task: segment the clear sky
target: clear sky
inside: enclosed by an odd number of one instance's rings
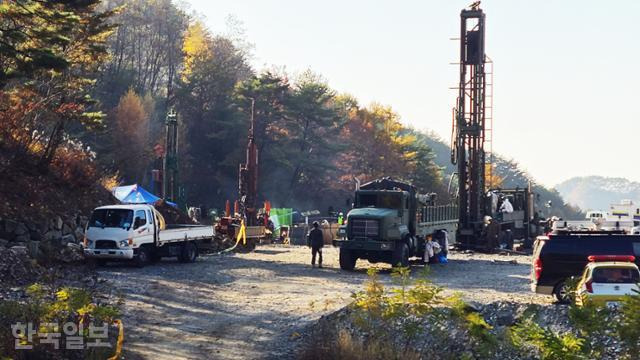
[[[598,1],[592,0],[564,1],[485,0],[481,6],[487,15],[486,53],[495,61],[494,122],[494,151],[515,159],[541,183],[552,186],[570,177],[591,175],[618,176],[640,181],[640,68],[640,25],[636,22],[640,9],[640,0]],[[459,36],[459,11],[474,1],[380,0],[188,0],[191,9],[203,15],[209,28],[215,32],[225,32],[225,18],[232,15],[244,23],[247,39],[255,45],[253,63],[257,69],[284,66],[288,72],[295,73],[310,69],[324,76],[334,89],[355,95],[363,105],[375,101],[392,106],[401,116],[404,122],[420,129],[432,129],[448,141],[451,133],[451,108],[455,103],[456,91],[448,89],[458,82],[458,68],[448,63],[457,62],[457,43],[448,39]]]

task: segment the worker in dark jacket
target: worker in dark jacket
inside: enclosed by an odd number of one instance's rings
[[[317,221],[313,223],[313,229],[309,233],[307,239],[307,244],[311,247],[312,251],[312,267],[315,267],[315,263],[316,255],[317,253],[319,256],[319,260],[318,262],[319,268],[322,268],[322,248],[324,244],[323,235],[322,231],[319,228],[319,224]]]

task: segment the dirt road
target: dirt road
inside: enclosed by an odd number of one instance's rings
[[[182,264],[169,259],[142,269],[120,264],[110,265],[99,270],[100,277],[107,280],[113,295],[120,294],[124,297],[123,316],[126,332],[125,359],[229,359],[292,358],[304,330],[321,316],[337,310],[349,303],[351,293],[360,289],[366,275],[367,262],[359,260],[357,272],[343,272],[338,269],[338,249],[325,247],[325,269],[312,269],[309,264],[309,249],[302,247],[261,246],[253,253],[202,257],[194,264]],[[529,258],[492,255],[451,254],[449,264],[432,266],[432,279],[450,291],[461,291],[466,299],[483,303],[501,300],[524,302],[549,303],[550,299],[529,293],[528,285]],[[388,267],[384,264],[381,279],[391,285]],[[494,258],[502,261],[517,260],[517,265],[504,262],[494,263]],[[414,266],[416,272],[422,267]]]

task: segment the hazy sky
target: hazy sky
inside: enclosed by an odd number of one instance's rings
[[[640,1],[631,0],[605,1],[559,1],[489,0],[481,2],[487,17],[486,49],[495,63],[494,120],[494,151],[517,160],[540,182],[552,186],[570,177],[592,175],[619,176],[640,182],[640,70],[640,26],[636,23],[640,8]],[[232,14],[244,23],[248,40],[255,45],[253,63],[257,69],[283,65],[288,72],[295,73],[310,69],[324,76],[334,89],[355,95],[365,105],[373,101],[391,105],[401,116],[404,122],[420,129],[432,129],[449,142],[451,130],[451,108],[455,103],[456,91],[448,89],[458,82],[458,67],[448,64],[458,60],[458,44],[450,37],[459,37],[459,11],[473,0],[410,1],[336,0],[312,1],[294,0],[188,0],[191,9],[205,16],[206,24],[215,32],[225,32],[225,18]]]

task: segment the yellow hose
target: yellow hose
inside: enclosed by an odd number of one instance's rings
[[[116,347],[116,351],[114,355],[107,360],[118,360],[120,357],[122,351],[124,336],[124,328],[121,320],[115,320],[114,322],[117,326],[118,324],[119,332]]]
[[[244,221],[241,222],[240,230],[237,235],[236,238],[236,243],[231,247],[227,249],[221,251],[216,254],[221,254],[227,252],[233,251],[238,245],[241,239],[243,241],[243,245],[246,245],[247,240],[246,237],[246,227],[244,223]]]

